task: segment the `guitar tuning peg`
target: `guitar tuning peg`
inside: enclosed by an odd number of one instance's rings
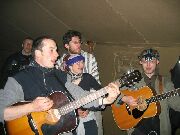
[[[134,72],[134,70],[135,69],[131,68],[129,69],[128,69],[126,73],[129,74]]]
[[[130,74],[132,72],[129,70],[128,69],[127,74]]]

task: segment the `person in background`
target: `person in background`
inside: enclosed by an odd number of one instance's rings
[[[56,68],[63,70],[64,70],[64,66],[63,59],[66,55],[67,54],[81,54],[85,59],[85,65],[83,71],[83,73],[88,73],[92,75],[97,81],[100,84],[98,68],[96,59],[93,54],[91,54],[82,50],[81,48],[82,42],[82,36],[80,32],[73,30],[68,30],[63,36],[63,44],[65,48],[67,51],[67,53],[65,53],[57,60],[56,64]],[[103,135],[102,117],[101,113],[100,111],[96,111],[95,113],[98,124],[99,135]]]
[[[66,55],[64,59],[65,65],[65,70],[71,77],[71,82],[77,85],[83,89],[85,91],[93,92],[101,89],[102,87],[92,75],[88,73],[83,73],[85,59],[82,55],[78,54],[72,54],[70,55]],[[78,109],[79,118],[79,122],[78,126],[75,131],[74,134],[79,135],[98,135],[98,124],[95,116],[95,112],[97,111],[101,111],[106,107],[104,106],[101,106],[97,107],[92,107],[88,109],[84,108],[82,108]],[[133,105],[135,101],[131,100],[131,98],[129,98],[126,96],[125,95],[123,99],[126,97],[126,98],[126,102],[131,104]],[[101,101],[104,98],[100,98]]]
[[[180,55],[179,58],[175,65],[170,71],[171,75],[171,79],[173,83],[175,88],[177,89],[180,88]],[[172,128],[172,135],[175,135],[178,128],[180,129],[180,112],[176,111],[174,111],[171,107],[170,109],[170,113],[169,111],[170,115],[170,119]]]
[[[43,112],[47,111],[50,112],[54,104],[54,100],[50,99],[49,96],[51,94],[58,91],[64,93],[64,95],[70,98],[72,94],[76,99],[89,93],[76,86],[67,79],[68,78],[66,73],[56,69],[54,67],[56,61],[58,56],[56,43],[54,39],[47,36],[37,37],[33,44],[32,53],[33,58],[28,67],[11,77],[9,77],[7,81],[3,91],[0,92],[0,122],[9,121],[14,120],[23,116],[29,116],[33,112]],[[68,118],[75,115],[71,112],[67,115],[62,115],[60,120],[54,125],[44,123],[41,127],[42,133],[45,135],[51,135],[58,134],[60,129],[67,129],[63,126],[69,126],[70,122]],[[96,100],[92,102],[85,105],[85,107],[96,107],[103,104],[111,104],[115,100],[119,93],[119,88],[116,84],[112,84],[106,87],[106,90],[109,95],[101,100]],[[10,105],[21,101],[31,101],[24,104],[14,106]],[[32,124],[30,129],[32,128],[36,129]],[[58,98],[59,100],[63,100],[63,98]],[[25,134],[23,129],[22,133]],[[35,130],[34,132],[40,132]]]
[[[154,49],[150,48],[142,51],[138,57],[139,58],[139,62],[142,67],[143,73],[142,71],[142,76],[143,78],[138,83],[137,82],[133,88],[136,88],[133,90],[140,88],[144,86],[148,86],[152,91],[154,93],[158,94],[174,90],[173,84],[169,78],[165,76],[161,76],[158,71],[158,65],[160,61],[159,60],[160,56],[158,51]],[[176,111],[180,111],[180,107],[179,105],[180,101],[180,97],[179,96],[175,96],[161,101],[160,102],[161,111],[159,115],[157,113],[154,117],[146,118],[142,119],[134,128],[128,130],[128,134],[131,135],[170,135],[171,133],[171,128],[169,116],[169,109],[170,107],[176,110]],[[119,98],[114,102],[116,103],[121,99]]]
[[[31,52],[32,48],[33,40],[31,37],[26,37],[23,41],[22,46],[22,50],[15,53],[9,56],[5,62],[1,70],[1,88],[3,88],[7,80],[7,78],[12,76],[21,70],[25,68],[25,66],[29,65],[30,61],[32,58]]]

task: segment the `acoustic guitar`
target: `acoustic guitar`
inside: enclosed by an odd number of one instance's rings
[[[75,109],[76,109],[101,97],[107,94],[107,93],[106,89],[102,88],[102,89],[76,100],[77,101],[70,102],[69,98],[63,93],[61,92],[55,92],[51,93],[48,97],[54,102],[53,108],[48,111],[40,112],[33,112],[20,118],[14,120],[8,121],[6,121],[6,127],[8,134],[9,135],[56,135],[61,134],[65,132],[69,132],[75,129],[77,124],[77,119]],[[122,86],[127,86],[135,84],[133,83],[139,81],[140,81],[142,77],[139,71],[135,70],[124,74],[121,78],[117,80],[121,87]],[[19,102],[15,104],[13,106],[29,103],[29,101],[25,101],[27,102]]]
[[[180,89],[176,89],[165,93],[156,95],[154,96],[152,91],[149,87],[145,86],[138,90],[131,91],[129,90],[125,90],[121,91],[123,94],[131,96],[137,99],[140,98],[145,100],[147,106],[143,109],[141,109],[137,106],[138,107],[133,107],[129,106],[125,103],[118,103],[118,101],[111,105],[113,114],[113,116],[118,127],[123,130],[127,130],[134,127],[144,118],[154,117],[154,116],[159,114],[160,113],[160,109],[158,107],[157,102],[171,97],[180,95]]]

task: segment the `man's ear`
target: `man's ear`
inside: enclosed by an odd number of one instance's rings
[[[140,59],[139,64],[143,65],[142,64],[142,61]]]
[[[69,44],[66,44],[64,45],[67,50],[69,50]]]
[[[157,60],[156,62],[157,66],[159,64],[159,60]]]
[[[40,50],[35,50],[35,55],[37,58],[41,56],[42,54]]]

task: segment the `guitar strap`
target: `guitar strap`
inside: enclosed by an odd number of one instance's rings
[[[162,94],[163,93],[163,89],[162,76],[160,75],[158,75],[159,85],[159,94]],[[160,114],[161,113],[161,109],[160,102],[158,102],[156,103],[157,107],[157,114]]]
[[[163,92],[162,77],[161,75],[158,75],[159,83],[159,91],[161,95]]]

